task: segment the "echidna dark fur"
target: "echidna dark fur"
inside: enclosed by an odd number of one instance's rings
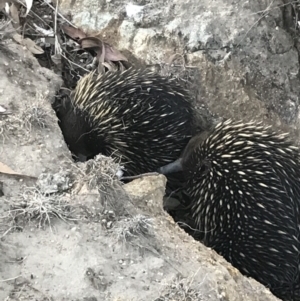
[[[204,139],[197,136],[193,138],[186,148],[181,159],[160,169],[164,174],[173,170],[183,170],[186,178],[187,191],[192,200],[190,211],[199,231],[198,235],[204,244],[214,249],[244,274],[252,277],[268,287],[275,295],[284,300],[300,300],[300,285],[299,272],[300,266],[299,253],[300,249],[299,234],[300,171],[299,156],[299,151],[284,134],[275,134],[261,124],[234,122],[230,120],[217,125],[213,131]]]
[[[74,119],[71,115],[82,116],[78,119],[84,130],[75,134],[67,117],[64,128],[70,127],[70,130],[65,130],[64,135],[66,140],[74,154],[90,158],[100,153],[120,159],[125,168],[124,175],[136,175],[142,173],[155,171],[159,167],[178,158],[191,137],[194,126],[194,113],[188,92],[177,84],[175,80],[164,78],[155,73],[145,70],[136,70],[131,68],[122,72],[107,72],[102,75],[97,75],[93,71],[80,80],[71,95],[72,107],[69,119]]]
[[[93,157],[92,151],[88,147],[86,141],[90,138],[89,134],[93,131],[88,121],[88,117],[86,113],[74,108],[68,96],[65,96],[60,104],[55,104],[55,109],[57,116],[59,120],[59,124],[65,140],[76,160],[83,161],[89,158]]]

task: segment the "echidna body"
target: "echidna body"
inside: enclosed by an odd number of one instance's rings
[[[81,115],[79,119],[83,124],[84,132],[74,136],[74,132],[65,131],[65,137],[68,144],[73,146],[76,155],[80,154],[90,158],[100,153],[109,156],[120,158],[125,167],[124,175],[136,175],[141,173],[155,171],[158,167],[171,162],[178,157],[192,136],[194,111],[188,93],[173,80],[167,79],[146,70],[136,70],[131,68],[122,72],[108,72],[102,75],[97,75],[93,72],[83,77],[78,83],[71,95],[73,109],[70,114]],[[68,127],[69,120],[65,120],[64,128]]]
[[[85,113],[80,111],[73,106],[69,98],[67,96],[60,104],[55,106],[56,113],[59,120],[59,124],[65,140],[70,150],[77,160],[83,161],[94,156],[93,151],[89,147],[87,140],[93,138],[93,132],[91,127],[88,121],[88,117]]]
[[[197,136],[193,138],[187,146],[182,157],[174,163],[162,168],[162,173],[167,173],[173,170],[183,170],[186,178],[187,191],[192,200],[191,213],[196,223],[200,238],[206,245],[214,249],[243,273],[254,278],[270,288],[273,293],[284,300],[300,300],[300,280],[299,276],[300,262],[300,246],[299,237],[300,217],[299,213],[300,191],[300,169],[298,148],[292,145],[285,135],[277,135],[264,126],[251,123],[245,124],[229,120],[220,124],[204,139]]]

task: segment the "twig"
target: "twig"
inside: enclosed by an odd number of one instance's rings
[[[147,172],[149,173],[145,173],[133,176],[129,176],[121,177],[121,180],[131,180],[140,178],[148,176],[157,176],[160,174],[157,172]]]
[[[0,282],[5,282],[14,280],[22,276],[23,275],[20,275],[15,277],[2,280],[0,280]]]
[[[61,14],[58,12],[57,13],[58,15],[70,25],[76,28],[78,28],[68,20]],[[56,11],[56,7],[55,9],[51,4],[46,1],[43,2],[46,3],[52,10]],[[58,0],[56,5],[58,8],[58,2],[59,2]]]
[[[1,237],[1,239],[6,235],[13,229],[16,228],[17,229],[18,228],[22,228],[19,226],[14,226],[10,227],[8,230],[7,229]]]
[[[272,0],[272,1],[265,10],[261,11],[262,15],[257,21],[252,24],[245,34],[237,44],[236,46],[239,46],[243,40],[247,37],[248,34],[254,27],[256,25],[264,18],[265,18],[270,10],[270,8],[272,5],[274,1],[275,0]]]
[[[79,65],[74,62],[73,62],[66,57],[62,52],[61,55],[61,56],[65,58],[68,62],[78,67],[87,72],[91,72],[90,71]]]

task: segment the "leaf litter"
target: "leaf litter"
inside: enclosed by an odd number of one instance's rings
[[[119,70],[123,70],[130,67],[128,60],[118,49],[108,43],[98,34],[88,34],[81,29],[76,27],[65,17],[58,12],[57,8],[51,1],[39,0],[35,1],[31,0],[8,0],[10,1],[0,0],[0,17],[10,23],[6,30],[14,28],[12,37],[15,41],[29,50],[39,61],[42,66],[51,69],[63,78],[64,84],[58,94],[58,102],[65,93],[65,91],[74,88],[78,80],[87,73],[96,69],[100,72]]]

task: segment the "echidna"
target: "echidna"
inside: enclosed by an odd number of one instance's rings
[[[160,172],[167,174],[173,171],[183,170],[185,176],[187,192],[192,200],[190,211],[199,231],[198,236],[205,245],[214,249],[234,266],[238,268],[242,273],[255,279],[270,288],[275,295],[284,300],[300,300],[300,254],[299,230],[300,224],[299,206],[300,198],[300,171],[299,150],[288,139],[285,134],[277,134],[261,124],[235,122],[230,120],[217,125],[214,130],[205,137],[195,136],[188,144],[181,158],[174,162],[161,168]]]
[[[67,118],[60,118],[65,139],[71,150],[76,156],[83,156],[89,159],[100,153],[104,155],[120,158],[125,168],[124,174],[129,176],[154,171],[161,166],[176,160],[190,139],[194,128],[194,112],[190,98],[189,93],[179,85],[176,81],[162,77],[148,70],[138,70],[131,68],[121,72],[107,72],[102,75],[97,75],[93,71],[80,80],[71,95],[71,102],[62,112]]]

